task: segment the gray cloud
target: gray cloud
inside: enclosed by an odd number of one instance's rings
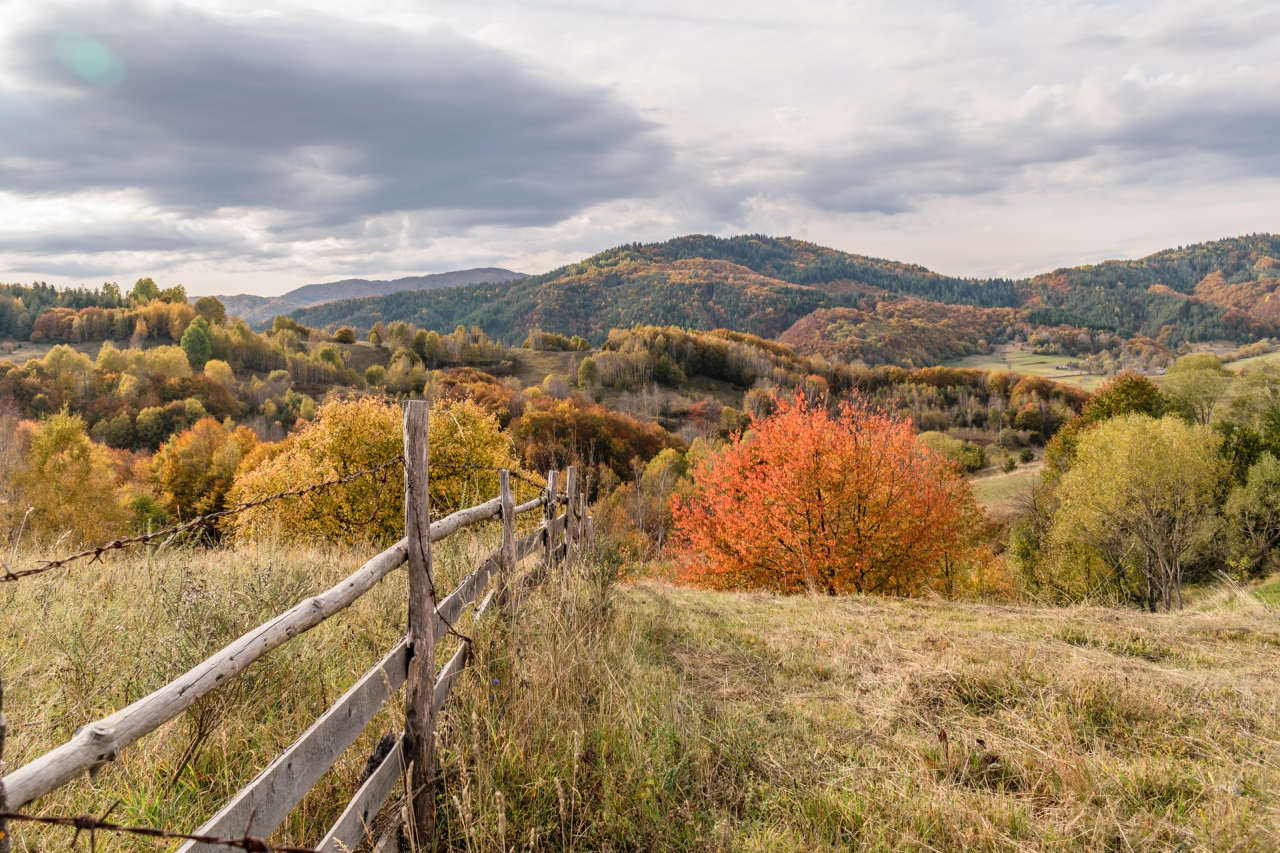
[[[0,92],[0,113],[8,118],[0,146],[0,188],[27,196],[47,196],[87,190],[141,189],[151,203],[187,216],[207,216],[232,207],[271,211],[269,230],[278,235],[358,234],[366,218],[398,211],[431,211],[434,218],[462,228],[477,224],[547,225],[604,200],[649,193],[671,159],[655,128],[603,89],[547,81],[502,52],[440,29],[419,35],[330,19],[228,18],[178,8],[162,12],[124,4],[60,16],[16,34],[9,48],[9,72],[19,82]],[[98,69],[112,67],[89,51],[89,78],[68,60],[67,34],[86,34],[118,57],[124,71],[114,79]]]
[[[988,114],[970,115],[959,109],[905,109],[895,122],[847,141],[840,150],[794,158],[779,170],[790,175],[759,186],[761,196],[792,196],[821,210],[892,215],[915,210],[928,198],[980,195],[1004,191],[1034,171],[1079,165],[1089,167],[1071,181],[1103,180],[1122,183],[1192,178],[1201,181],[1280,177],[1280,79],[1275,70],[1244,69],[1211,79],[1198,74],[1150,77],[1136,67],[1117,80],[1089,79],[1077,85],[1033,88],[1013,110],[1008,104],[987,106]]]

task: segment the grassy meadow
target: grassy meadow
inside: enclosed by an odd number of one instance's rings
[[[1057,366],[1083,360],[1067,356],[1035,353],[1016,344],[998,345],[993,353],[968,356],[943,362],[944,366],[968,368],[991,371],[1008,371],[1044,377],[1092,392],[1107,381],[1107,377],[1091,374],[1078,370],[1059,370]]]
[[[602,552],[574,579],[550,582],[524,604],[517,620],[462,627],[478,639],[478,652],[441,721],[442,848],[456,851],[1135,850],[1273,851],[1280,828],[1280,579],[1251,594],[1237,589],[1203,590],[1188,611],[1169,615],[1086,607],[1064,609],[923,600],[709,593],[643,580],[617,584],[618,563]],[[12,768],[64,740],[79,726],[146,694],[246,629],[350,572],[364,554],[253,545],[236,549],[135,554],[0,588],[0,640],[8,724],[7,767]],[[190,713],[129,748],[93,782],[85,777],[30,807],[43,813],[101,812],[118,799],[117,820],[192,829],[281,750],[387,649],[404,628],[404,571],[398,570],[350,610],[294,641]],[[314,845],[356,787],[359,771],[380,734],[401,724],[399,708],[388,708],[295,812],[275,840]],[[437,549],[439,570],[449,587],[489,545],[487,531]],[[68,830],[17,827],[15,850],[66,849]],[[103,849],[152,850],[156,845],[140,838],[98,838]]]

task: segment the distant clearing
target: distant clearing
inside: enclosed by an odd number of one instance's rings
[[[1092,391],[1106,381],[1107,377],[1076,370],[1055,369],[1059,366],[1080,360],[1067,356],[1040,354],[1021,349],[1016,345],[1000,345],[993,353],[969,356],[944,362],[944,366],[968,368],[986,370],[1001,370],[1046,377],[1062,383]]]

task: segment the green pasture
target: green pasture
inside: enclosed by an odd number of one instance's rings
[[[996,371],[1009,371],[1027,375],[1042,376],[1090,391],[1095,390],[1107,378],[1075,370],[1059,370],[1056,366],[1079,360],[1066,356],[1043,354],[1003,347],[994,353],[969,356],[944,362],[944,366]]]

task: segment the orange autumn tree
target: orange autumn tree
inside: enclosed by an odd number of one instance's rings
[[[957,567],[977,557],[971,534],[983,517],[955,464],[919,445],[909,422],[870,410],[861,398],[841,403],[834,411],[793,398],[781,400],[772,416],[754,419],[750,434],[696,460],[692,468],[693,492],[674,506],[675,540],[684,579],[694,585],[721,590],[757,589],[788,593],[812,590],[828,594],[863,593],[915,595],[929,588],[949,587]]]

